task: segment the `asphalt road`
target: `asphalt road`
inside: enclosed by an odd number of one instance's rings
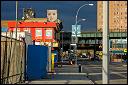
[[[78,59],[78,64],[81,64],[82,66],[82,71],[83,73],[87,73],[88,74],[88,78],[92,80],[94,83],[98,84],[102,84],[102,61],[88,61],[84,59],[80,59],[79,61]],[[127,84],[127,64],[125,63],[111,63],[113,62],[109,63],[109,71],[110,75],[109,80],[110,84]]]

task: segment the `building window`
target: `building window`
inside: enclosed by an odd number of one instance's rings
[[[127,6],[127,2],[125,2],[125,6]]]
[[[119,4],[116,5],[119,6]]]
[[[127,19],[127,16],[125,16],[125,19]]]
[[[127,11],[127,8],[124,8],[125,11]]]
[[[127,14],[127,12],[124,13]]]
[[[117,8],[117,12],[118,11],[121,9]]]
[[[116,15],[116,12],[114,12],[114,15]]]
[[[121,14],[122,16],[122,11]]]
[[[119,23],[119,20],[116,21]]]
[[[123,17],[119,18],[122,19],[123,19]]]
[[[116,23],[115,19],[114,22],[115,23]]]

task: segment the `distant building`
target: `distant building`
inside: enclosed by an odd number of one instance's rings
[[[126,32],[127,30],[127,1],[109,1],[109,28],[110,30],[108,31],[113,32]],[[103,1],[98,1],[97,4],[97,31],[102,31],[103,29]]]

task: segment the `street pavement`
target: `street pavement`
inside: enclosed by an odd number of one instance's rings
[[[55,72],[53,73],[48,73],[48,74],[47,78],[38,80],[31,81],[27,82],[29,81],[25,82],[28,84],[95,84],[90,80],[88,79],[86,73],[79,73],[79,71],[78,66],[72,65],[63,65],[61,68],[55,67]]]
[[[78,65],[77,66],[75,65],[64,65],[61,67],[55,67],[54,74],[52,73],[48,73],[48,75],[46,79],[37,80],[33,81],[30,81],[27,83],[32,84],[102,84],[102,61],[89,61],[85,59],[78,59],[78,63],[76,64],[80,64],[81,64],[82,68],[82,72],[80,73],[79,74],[79,69]],[[127,84],[127,64],[125,63],[110,63],[109,65],[110,79],[109,83],[112,84]]]

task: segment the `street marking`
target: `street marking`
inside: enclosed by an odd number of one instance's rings
[[[40,80],[38,81],[37,79],[36,81],[32,81],[28,84],[93,84],[93,83],[87,80]]]
[[[127,67],[127,65],[123,65],[123,67]]]
[[[87,75],[87,73],[47,73],[49,74],[53,74],[66,75]]]
[[[117,74],[124,73],[128,73],[126,72],[109,72],[112,74]],[[98,75],[103,73],[87,73],[90,75]]]
[[[66,75],[87,75],[87,73],[48,73],[49,74],[53,74]],[[114,74],[126,73],[128,72],[110,72],[111,74],[115,73]],[[96,75],[101,74],[103,73],[88,73],[90,75]]]
[[[90,68],[103,68],[101,67],[87,67]]]

